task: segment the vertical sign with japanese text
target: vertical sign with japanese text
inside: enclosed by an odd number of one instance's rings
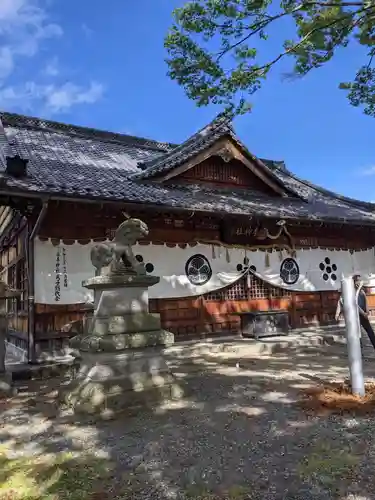
[[[65,247],[59,247],[56,249],[55,262],[55,281],[54,294],[55,302],[61,302],[61,286],[68,289],[68,283],[67,260],[67,255]],[[61,274],[62,276],[62,284],[61,281]]]
[[[55,292],[54,294],[55,298],[55,302],[59,302],[61,299],[61,284],[60,269],[61,271],[60,262],[60,247],[58,247],[56,251],[55,266]]]

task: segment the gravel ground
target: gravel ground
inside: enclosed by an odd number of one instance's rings
[[[178,403],[160,405],[156,410],[120,416],[115,421],[99,422],[92,425],[74,420],[67,413],[55,417],[50,383],[30,383],[16,400],[2,403],[0,439],[9,456],[37,455],[62,451],[81,452],[110,461],[114,468],[111,483],[112,492],[109,498],[166,499],[242,499],[329,500],[375,500],[373,472],[375,467],[375,425],[372,417],[307,415],[298,406],[299,393],[303,387],[315,385],[321,380],[343,380],[347,374],[344,348],[315,347],[294,353],[252,358],[242,349],[240,358],[237,353],[196,359],[197,369],[186,377],[186,366],[176,366],[175,372],[186,389],[187,398]],[[374,360],[368,359],[365,363],[366,377],[375,376]],[[43,390],[43,395],[32,397],[35,390]],[[116,491],[122,491],[121,495],[116,497]]]

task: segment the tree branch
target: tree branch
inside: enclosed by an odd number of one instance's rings
[[[253,24],[252,28],[250,26],[246,29],[253,29],[250,33],[237,42],[231,45],[231,46],[219,53],[218,57],[216,58],[216,62],[219,62],[222,57],[227,53],[234,49],[243,43],[257,33],[263,29],[269,24],[276,20],[280,19],[288,15],[294,14],[300,10],[305,7],[305,4],[300,4],[300,5],[291,10],[292,11],[283,12],[273,16],[269,16],[267,20],[266,20],[261,23],[257,23],[255,29]]]
[[[310,2],[306,2],[303,4],[307,6],[309,5],[313,6],[332,7],[336,7],[340,6],[345,7],[357,7],[364,6],[364,2],[344,2],[336,3],[324,2],[320,2],[308,1]]]
[[[216,63],[227,53],[231,51],[243,43],[255,34],[263,29],[270,23],[287,15],[293,14],[305,8],[307,4],[316,5],[322,5],[326,6],[330,5],[329,3],[315,2],[306,2],[289,11],[281,13],[272,17],[271,19],[264,23],[264,25],[258,27],[239,41],[222,51],[216,59]],[[305,43],[313,34],[317,32],[335,25],[345,18],[341,17],[325,25],[316,27],[311,30],[296,44],[277,56],[274,60],[257,69],[255,72],[262,70],[267,70],[285,56],[289,54]],[[354,16],[372,9],[375,9],[375,6],[371,6],[349,13]],[[344,4],[353,6],[357,4],[363,6],[363,2],[341,2],[340,5]],[[330,4],[333,6],[337,6],[337,4]],[[354,23],[353,26],[354,28],[357,23]]]
[[[297,43],[277,56],[275,59],[259,68],[255,72],[262,70],[267,70],[275,64],[285,56],[293,52],[302,45],[315,33],[320,30],[328,28],[337,24],[345,18],[341,17],[332,22],[327,24],[323,26],[316,27],[311,30]],[[363,9],[362,11],[358,11],[352,14],[358,14],[358,12],[362,12],[367,9]],[[370,7],[373,8],[375,7]]]

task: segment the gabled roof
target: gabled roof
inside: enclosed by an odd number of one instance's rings
[[[214,120],[208,125],[200,130],[181,144],[177,146],[161,157],[154,158],[141,162],[139,166],[143,172],[135,174],[133,178],[142,179],[148,179],[168,171],[184,162],[192,156],[196,155],[213,144],[222,137],[233,133],[232,126],[227,121],[219,120]]]
[[[293,190],[286,186],[280,180],[274,173],[274,166],[270,167],[271,161],[267,160],[264,162],[250,153],[246,147],[236,135],[231,124],[226,120],[220,119],[216,119],[200,130],[180,145],[163,155],[158,157],[143,161],[139,166],[143,172],[133,174],[133,179],[142,180],[155,180],[160,176],[172,172],[181,165],[186,164],[191,158],[196,157],[201,153],[208,149],[222,138],[228,138],[256,164],[258,171],[265,175],[277,185],[293,195],[298,196]]]
[[[235,135],[231,126],[224,124],[214,127],[210,125],[179,146],[130,136],[69,125],[7,113],[0,114],[4,129],[0,133],[0,193],[13,193],[23,195],[93,199],[124,202],[178,209],[251,216],[259,215],[278,218],[304,219],[361,224],[375,224],[375,205],[339,196],[300,179],[289,172],[283,163],[269,160],[260,160],[249,153],[251,157],[296,196],[274,198],[244,188],[230,189],[209,188],[209,186],[153,183],[150,179],[158,169],[170,169],[186,155],[196,154],[196,148],[208,147],[225,134],[229,134],[242,148],[246,149]],[[28,160],[26,178],[15,178],[6,173],[5,157],[17,155]]]

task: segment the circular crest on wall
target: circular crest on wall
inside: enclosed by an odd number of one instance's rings
[[[193,285],[200,286],[205,284],[211,279],[212,275],[212,270],[210,264],[208,260],[204,255],[200,254],[195,254],[188,259],[185,266],[185,272],[188,279]]]
[[[322,271],[322,279],[327,282],[330,278],[333,282],[337,280],[337,269],[338,269],[336,264],[332,262],[330,258],[326,257],[319,265],[319,269]]]
[[[288,257],[289,258],[284,259],[280,267],[280,276],[284,283],[289,285],[293,285],[298,281],[300,274],[299,267],[296,261],[292,258]]]

